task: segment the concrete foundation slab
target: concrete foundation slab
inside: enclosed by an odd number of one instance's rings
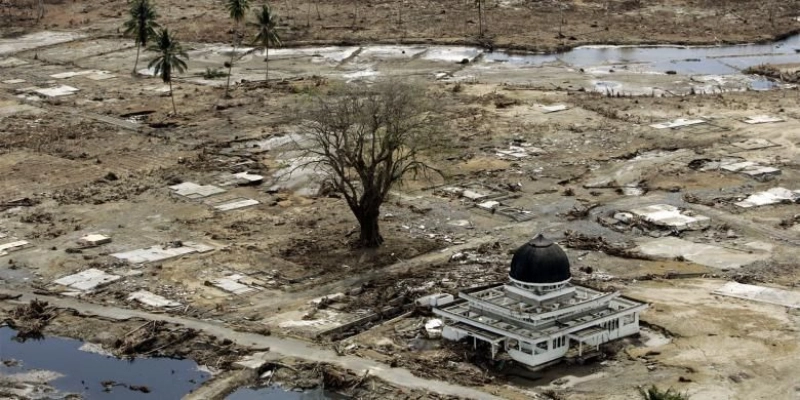
[[[202,198],[226,192],[226,190],[213,185],[201,185],[191,182],[183,182],[183,183],[169,187],[177,195],[193,199]]]
[[[779,146],[779,145],[766,139],[760,138],[750,138],[740,142],[736,142],[732,143],[732,145],[741,149],[746,150],[755,150]]]
[[[758,115],[749,117],[742,122],[749,124],[757,124],[772,123],[783,122],[786,120],[779,117],[775,117],[767,115]]]
[[[559,105],[543,106],[539,107],[543,110],[542,112],[546,114],[551,113],[563,111],[567,110],[568,108],[567,106],[562,104],[557,104]]]
[[[80,89],[71,86],[65,85],[54,86],[56,87],[46,88],[39,88],[32,91],[44,97],[52,97],[50,98],[72,95],[78,92]]]
[[[167,299],[161,296],[155,294],[148,291],[141,290],[130,294],[128,297],[128,301],[136,301],[151,307],[158,308],[168,308],[177,307],[181,306],[181,303]]]
[[[11,252],[17,251],[30,246],[30,242],[23,240],[15,241],[7,243],[0,244],[0,256],[4,256]]]
[[[96,72],[98,71],[90,70],[87,70],[83,71],[71,71],[54,74],[50,75],[50,77],[57,79],[66,79],[78,76],[88,75]]]
[[[143,90],[152,91],[152,92],[161,93],[167,93],[171,90],[170,89],[168,85],[149,85],[151,86],[147,86],[143,87]],[[141,70],[137,72],[141,74]]]
[[[762,260],[770,258],[768,253],[752,253],[710,245],[696,243],[674,237],[663,237],[655,239],[644,239],[640,241],[637,250],[645,255],[670,259],[681,257],[686,260],[705,266],[724,269],[735,269]]]
[[[28,62],[14,57],[9,57],[1,59],[0,60],[0,68],[7,68],[19,66],[28,64]]]
[[[749,197],[742,201],[735,203],[738,206],[744,208],[751,208],[760,206],[776,204],[784,202],[791,202],[795,203],[800,201],[800,190],[793,191],[780,187],[775,188],[763,192],[759,192],[751,195]]]
[[[236,274],[232,275],[211,281],[212,285],[224,291],[232,293],[238,295],[240,295],[257,291],[259,289],[240,283],[239,280],[245,277],[241,275]]]
[[[95,72],[84,76],[87,77],[85,78],[96,81],[100,81],[112,79],[117,77],[117,76],[107,71],[95,71]]]
[[[461,192],[461,196],[468,199],[473,201],[477,201],[485,198],[489,196],[490,195],[479,192],[467,189],[466,189]]]
[[[680,231],[687,230],[701,230],[707,228],[710,224],[710,218],[701,215],[693,216],[686,214],[676,207],[665,204],[659,204],[631,210],[629,211],[636,219],[661,227]]]
[[[112,257],[134,263],[142,263],[160,261],[194,253],[203,253],[211,251],[215,248],[201,243],[189,242],[183,242],[181,247],[168,247],[158,246],[111,254]]]
[[[494,210],[498,208],[501,204],[500,202],[491,200],[481,203],[477,204],[477,208],[478,207],[485,210]]]
[[[729,282],[713,292],[715,294],[777,305],[788,307],[794,309],[800,309],[800,292],[747,284],[741,284],[737,282]]]
[[[688,119],[680,118],[675,120],[649,125],[652,127],[658,129],[667,129],[665,128],[673,129],[677,129],[693,125],[703,124],[708,121],[701,119]]]
[[[0,39],[0,55],[9,54],[46,46],[73,41],[86,36],[76,32],[66,32],[42,31],[17,37],[12,37]]]
[[[260,204],[258,200],[243,198],[239,198],[219,204],[213,206],[215,210],[222,211],[227,211],[244,208]]]
[[[17,114],[39,114],[44,113],[43,109],[25,104],[12,104],[10,105],[0,105],[0,117],[4,117]]]
[[[75,274],[63,277],[54,281],[53,283],[81,291],[85,292],[90,291],[109,284],[122,278],[121,276],[108,274],[100,270],[92,268]]]

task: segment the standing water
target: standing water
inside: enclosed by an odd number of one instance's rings
[[[139,399],[179,399],[199,386],[210,377],[209,373],[201,370],[194,361],[165,358],[141,358],[126,360],[110,356],[80,350],[84,343],[77,340],[52,337],[41,340],[15,341],[15,330],[5,327],[0,330],[0,376],[12,380],[35,371],[51,371],[54,378],[49,381],[50,386],[63,393],[74,393],[82,395],[86,399],[112,399],[116,400]]]

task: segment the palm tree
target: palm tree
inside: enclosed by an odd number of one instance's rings
[[[133,0],[129,12],[130,19],[124,23],[125,30],[124,34],[128,36],[133,36],[137,45],[137,52],[136,59],[132,74],[135,76],[138,65],[139,56],[141,47],[147,45],[148,40],[156,36],[155,28],[160,27],[155,21],[157,14],[153,6],[149,0]]]
[[[169,84],[170,90],[170,95],[172,102],[174,114],[177,114],[172,87],[172,81],[173,71],[180,73],[185,72],[187,68],[185,60],[188,60],[188,56],[178,41],[164,28],[156,35],[156,43],[150,46],[147,50],[161,53],[149,63],[148,68],[153,68],[156,75],[161,77],[164,82]]]
[[[233,66],[237,40],[238,36],[237,31],[239,23],[244,20],[246,11],[249,10],[249,0],[227,0],[226,8],[229,12],[230,17],[234,20],[233,41],[233,49],[230,62],[228,66],[229,70],[226,86],[225,96],[229,97],[229,91],[231,72]]]
[[[269,57],[269,49],[270,45],[279,46],[281,45],[281,40],[276,30],[278,23],[278,16],[274,13],[272,11],[269,5],[263,5],[260,12],[256,11],[256,15],[259,27],[259,31],[255,40],[263,45],[265,49],[266,74],[265,78],[268,84],[269,74],[269,69],[268,65]]]

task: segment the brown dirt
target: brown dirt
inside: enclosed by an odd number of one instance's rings
[[[293,2],[280,0],[271,4],[282,20],[282,35],[286,44],[376,42],[471,44],[490,43],[497,47],[550,51],[586,44],[710,44],[769,40],[798,29],[791,10],[797,9],[797,1],[769,2],[745,1],[649,0],[582,0],[555,2],[510,0],[486,2],[486,38],[478,39],[477,10],[473,3],[460,0],[415,0],[401,3],[379,0],[358,3],[351,0],[308,0]],[[4,7],[5,34],[41,29],[77,29],[91,27],[113,35],[126,13],[126,3],[121,0],[108,0],[104,2],[47,0],[45,17],[36,25],[29,7]],[[185,40],[204,42],[228,42],[232,27],[221,2],[193,2],[191,6],[171,0],[157,2],[162,25],[170,27]]]

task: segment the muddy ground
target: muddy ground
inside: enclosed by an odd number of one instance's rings
[[[797,0],[781,1],[726,0],[722,1],[640,0],[523,1],[517,0],[490,0],[485,2],[484,38],[478,38],[480,26],[475,2],[459,0],[366,1],[334,0],[295,1],[279,0],[270,3],[282,20],[283,39],[287,43],[340,43],[387,42],[465,44],[488,43],[498,47],[549,51],[586,44],[656,44],[667,43],[700,44],[734,43],[769,40],[799,29],[796,19]],[[101,2],[46,0],[44,17],[36,24],[36,13],[31,10],[34,0],[4,4],[1,15],[10,34],[35,29],[83,29],[110,34],[116,33],[126,11],[126,2],[119,0]],[[164,25],[178,32],[181,38],[188,41],[224,42],[230,40],[231,25],[222,3],[209,1],[193,2],[191,6],[172,0],[157,1]]]
[[[538,66],[532,78],[510,68],[459,82],[439,80],[440,73],[458,76],[461,65],[421,59],[380,61],[381,73],[424,82],[441,106],[446,140],[424,156],[445,172],[445,180],[412,180],[397,188],[382,209],[381,228],[387,243],[377,251],[353,248],[357,224],[342,200],[320,189],[313,170],[287,174],[297,156],[295,142],[303,140],[296,115],[298,104],[355,79],[345,59],[330,63],[290,51],[271,62],[272,85],[264,84],[261,58],[243,53],[231,99],[223,99],[222,79],[202,80],[204,68],[222,63],[229,25],[218,2],[190,6],[159,2],[164,22],[193,48],[190,72],[175,82],[176,116],[160,80],[129,76],[136,50],[117,34],[125,2],[46,2],[47,13],[38,25],[20,11],[3,7],[6,37],[53,28],[87,35],[44,46],[34,44],[1,55],[0,80],[25,80],[0,86],[0,244],[26,240],[25,247],[0,256],[0,278],[5,289],[78,297],[81,301],[219,322],[241,331],[301,338],[341,352],[412,370],[418,376],[443,380],[505,397],[630,398],[640,384],[673,387],[704,399],[790,398],[797,390],[791,371],[797,368],[797,314],[782,307],[711,294],[729,280],[790,289],[796,286],[800,223],[796,204],[787,202],[748,209],[735,205],[751,194],[777,187],[800,191],[799,153],[800,110],[795,89],[688,95],[687,82],[699,82],[696,76],[618,72],[613,78],[631,87],[664,88],[662,96],[643,89],[637,97],[585,91],[591,77],[561,65]],[[463,346],[425,338],[422,324],[432,316],[412,304],[420,296],[505,280],[512,250],[540,231],[565,246],[577,281],[606,290],[615,289],[652,305],[641,317],[648,327],[642,335],[608,346],[604,359],[585,366],[561,365],[535,373],[493,362]],[[557,39],[557,10],[542,2],[487,1],[488,33],[497,46],[544,49],[590,43],[622,43],[755,41],[792,31],[796,25],[791,2],[601,2],[573,2],[565,10],[564,38]],[[273,6],[286,17],[286,42],[376,42],[475,43],[472,2],[403,2],[402,29],[391,24],[397,13],[394,3],[371,3],[358,8],[357,29],[352,29],[353,3],[318,2],[322,21],[317,20],[315,3],[277,2]],[[616,213],[663,202],[712,219],[708,228],[676,232],[614,220]],[[114,323],[61,314],[44,331],[109,344],[144,321]],[[736,267],[686,255],[652,256],[638,247],[662,236],[728,249]],[[198,336],[180,347],[164,347],[164,354],[188,356],[204,364],[225,367],[234,357],[252,351]],[[195,241],[213,249],[154,262],[124,262],[112,254],[150,247],[181,249]],[[781,174],[764,181],[718,168],[703,168],[708,162],[733,157],[780,169]],[[84,293],[53,281],[92,267],[121,277]],[[446,186],[470,188],[500,196],[509,213],[482,211],[474,202],[447,193]],[[168,186],[187,182],[222,187],[227,192],[195,200],[175,194]],[[370,390],[355,373],[357,395],[397,398],[424,395],[386,384]],[[77,94],[52,98],[31,95],[26,86],[78,86]],[[179,304],[168,308],[144,305],[128,296],[142,289]],[[677,118],[703,118],[707,123],[678,129],[656,129],[649,125]],[[255,206],[230,211],[215,210],[221,200],[242,198],[259,201]],[[248,292],[236,294],[214,285],[216,280],[237,275]],[[263,175],[264,182],[253,185],[229,184],[232,172]],[[112,242],[95,247],[79,246],[80,237],[98,233],[110,236]],[[58,78],[54,74],[100,69],[114,76]],[[780,117],[784,122],[750,125],[742,120],[762,114]],[[523,158],[498,155],[513,145],[527,150]],[[542,106],[564,104],[565,111],[545,113]],[[743,148],[741,142],[754,139],[762,145]],[[317,378],[320,368],[303,367]],[[113,332],[103,339],[91,332]]]

